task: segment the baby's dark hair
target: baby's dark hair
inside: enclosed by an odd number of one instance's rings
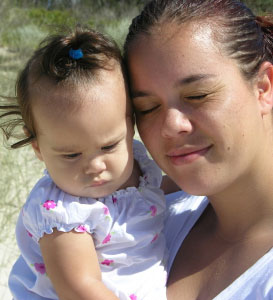
[[[272,15],[260,17],[255,16],[251,10],[240,1],[236,0],[152,0],[147,4],[139,15],[132,20],[124,46],[125,60],[127,60],[130,50],[130,45],[141,35],[157,35],[156,29],[163,27],[168,23],[172,23],[180,25],[190,22],[209,22],[214,32],[215,39],[221,46],[229,57],[235,60],[245,78],[249,80],[255,77],[262,62],[267,61],[273,63],[273,19]]]
[[[15,133],[18,127],[24,128],[27,137],[24,138],[11,145],[11,148],[17,148],[31,143],[36,137],[36,132],[32,113],[31,96],[30,96],[33,85],[42,79],[47,79],[55,85],[76,85],[88,82],[94,78],[100,70],[111,70],[118,64],[123,70],[121,53],[119,48],[115,42],[101,33],[86,27],[77,26],[75,29],[67,34],[61,34],[49,36],[41,42],[38,48],[27,62],[22,71],[18,74],[15,91],[15,97],[5,97],[6,102],[0,106],[0,126],[7,140],[13,137],[18,139],[21,136]],[[74,58],[71,54],[71,49],[80,51],[84,55],[80,58]]]

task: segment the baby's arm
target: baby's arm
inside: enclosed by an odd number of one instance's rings
[[[162,178],[161,188],[164,192],[164,194],[168,194],[176,192],[181,190],[181,188],[171,179],[166,175],[165,174]]]
[[[41,238],[39,242],[45,265],[47,274],[52,282],[60,300],[119,300],[101,281],[101,274],[92,236],[87,233],[78,233],[74,231],[68,232],[60,232],[54,229],[53,234],[46,234]]]

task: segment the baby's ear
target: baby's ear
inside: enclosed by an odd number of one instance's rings
[[[26,126],[25,124],[23,127],[23,131],[26,137],[29,138],[31,136],[31,132],[29,130]]]
[[[36,137],[31,140],[31,145],[34,151],[36,156],[39,160],[43,161],[43,158],[41,153],[40,148],[38,144],[37,138]],[[27,138],[30,138],[32,135],[28,128],[25,126],[23,126],[23,130],[25,135],[26,135]]]
[[[39,146],[37,140],[37,138],[35,138],[31,141],[31,145],[34,151],[36,156],[39,160],[43,161],[43,160]],[[32,135],[28,128],[24,125],[23,128],[24,133],[27,138],[30,138]]]
[[[259,103],[260,104],[261,114],[264,115],[268,114],[272,112],[273,104],[273,65],[269,62],[264,62],[260,67],[258,74],[257,81],[257,91]]]
[[[36,137],[31,140],[31,145],[34,151],[36,156],[39,160],[43,161],[43,159],[40,149],[37,139],[37,137]],[[25,135],[26,135],[27,138],[30,138],[32,135],[29,129],[25,126],[23,126],[23,130]]]
[[[43,161],[43,159],[40,149],[37,139],[36,137],[35,140],[34,138],[32,142],[31,140],[31,145],[34,151],[36,156],[39,160]]]

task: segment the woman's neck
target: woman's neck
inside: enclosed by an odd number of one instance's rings
[[[251,238],[252,235],[257,235],[257,232],[263,231],[267,228],[272,231],[273,229],[273,161],[269,162],[267,160],[266,165],[261,165],[253,171],[246,174],[239,179],[227,189],[216,195],[210,196],[209,199],[214,212],[215,224],[215,230],[219,236],[228,241],[235,241],[242,238]]]

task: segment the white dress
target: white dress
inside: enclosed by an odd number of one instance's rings
[[[162,178],[161,171],[152,160],[148,158],[144,146],[139,142],[134,141],[134,157],[138,162],[143,174],[140,178],[139,187],[131,187],[116,192],[103,198],[96,199],[72,196],[59,189],[54,183],[48,174],[41,178],[31,192],[20,214],[16,230],[16,235],[21,254],[14,266],[9,278],[9,287],[15,300],[58,299],[54,289],[46,273],[38,241],[45,233],[50,234],[54,228],[63,232],[74,230],[78,232],[87,232],[92,234],[102,273],[103,282],[121,299],[145,300],[166,299],[166,272],[165,268],[166,254],[165,239],[162,233],[165,213],[165,198],[163,192],[159,189]]]
[[[169,249],[169,254],[168,271],[169,271],[179,248],[186,237],[205,209],[208,204],[208,201],[206,197],[196,196],[189,195],[183,192],[174,194],[167,196],[168,215],[166,222],[165,232],[167,245]],[[254,264],[214,298],[213,300],[273,300],[273,248],[272,248]]]

